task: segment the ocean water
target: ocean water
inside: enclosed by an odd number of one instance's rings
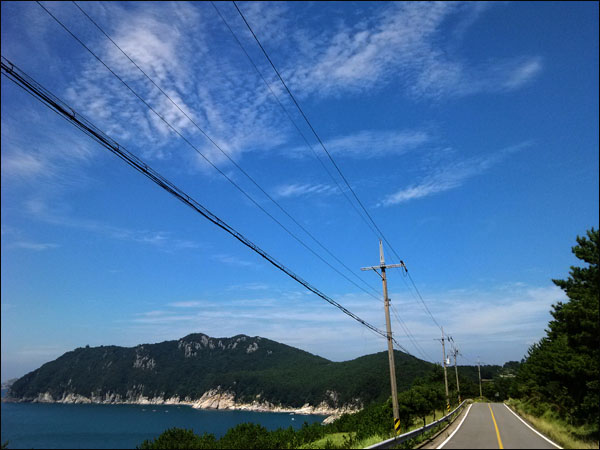
[[[168,428],[175,427],[191,429],[198,434],[209,432],[220,438],[230,428],[240,423],[251,422],[260,424],[271,430],[281,427],[301,427],[304,421],[311,423],[323,421],[324,416],[316,415],[292,415],[288,413],[265,413],[238,411],[197,410],[188,406],[162,405],[124,405],[1,403],[1,443],[8,441],[8,448],[134,448],[146,439],[152,439]]]

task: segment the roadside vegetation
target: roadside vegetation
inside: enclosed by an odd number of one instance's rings
[[[577,237],[577,245],[572,248],[574,255],[586,265],[579,267],[572,266],[568,278],[553,280],[555,284],[565,291],[569,301],[555,304],[551,313],[554,319],[549,322],[545,337],[531,347],[509,389],[511,397],[515,399],[510,402],[518,411],[540,430],[566,448],[598,448],[600,413],[599,399],[600,385],[600,329],[599,318],[600,278],[599,274],[600,232],[593,229],[587,231],[587,236]]]
[[[270,431],[260,425],[250,424],[242,424],[230,429],[226,434],[219,439],[210,434],[196,435],[191,430],[173,429],[167,430],[155,439],[145,441],[138,447],[144,449],[173,448],[209,448],[250,449],[333,448],[339,449],[350,448],[362,448],[393,436],[393,416],[391,400],[381,403],[374,403],[354,414],[345,414],[331,424],[324,425],[317,423],[309,425],[305,423],[298,431],[291,428]],[[445,396],[443,390],[443,373],[441,367],[435,365],[426,376],[415,382],[411,388],[398,394],[401,425],[401,433],[423,426],[424,421],[428,423],[442,417],[445,403]]]
[[[589,436],[593,435],[594,429],[593,425],[585,424],[578,426],[571,425],[545,404],[541,408],[537,405],[532,404],[531,401],[525,401],[517,399],[511,399],[506,403],[519,413],[519,415],[533,426],[537,430],[562,447],[569,449],[589,449],[598,448],[598,442],[589,441]]]
[[[585,237],[577,237],[577,244],[572,250],[576,257],[588,265],[581,267],[572,267],[567,280],[552,280],[564,290],[569,300],[552,306],[553,320],[548,324],[547,335],[529,349],[525,359],[520,362],[512,361],[501,366],[481,366],[483,396],[479,395],[477,367],[459,366],[459,379],[462,398],[471,398],[483,401],[505,401],[541,432],[565,448],[598,448],[599,428],[599,370],[600,352],[599,293],[600,279],[598,270],[600,237],[598,230],[591,229]],[[392,407],[389,399],[384,403],[373,403],[354,415],[345,415],[329,425],[305,424],[299,431],[291,428],[270,431],[260,425],[242,424],[231,429],[219,440],[212,434],[196,435],[190,430],[174,429],[167,430],[155,439],[144,441],[139,448],[147,449],[172,448],[288,449],[293,448],[362,448],[392,437]],[[399,393],[399,407],[402,433],[419,427],[441,417],[445,408],[445,400],[442,367],[435,365],[425,376],[415,379],[409,389]],[[458,393],[452,377],[448,377],[452,409],[458,404]],[[418,441],[404,443],[403,448],[414,448]]]

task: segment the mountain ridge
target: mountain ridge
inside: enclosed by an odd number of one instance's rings
[[[49,401],[111,403],[179,402],[202,408],[257,408],[282,408],[334,410],[357,409],[374,401],[384,401],[389,395],[388,352],[377,353],[342,362],[334,362],[297,348],[258,336],[251,337],[242,334],[227,338],[214,338],[202,333],[192,333],[180,339],[130,347],[107,346],[76,348],[20,378],[11,387],[7,395],[14,401]],[[424,376],[434,365],[396,350],[396,369],[399,376],[399,390],[407,389],[416,377]]]

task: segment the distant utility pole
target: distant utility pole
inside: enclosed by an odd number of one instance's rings
[[[405,267],[403,262],[401,260],[401,264],[393,264],[385,265],[383,250],[381,239],[379,242],[380,258],[380,265],[378,266],[364,267],[360,269],[364,271],[369,270],[373,270],[379,274],[382,280],[383,286],[384,307],[386,323],[389,361],[391,387],[394,419],[394,428],[398,433],[400,426],[398,401],[396,381],[394,357],[393,342],[390,319],[389,308],[389,301],[387,288],[386,269],[389,268]]]
[[[450,412],[450,408],[449,393],[448,389],[447,370],[447,363],[445,351],[445,339],[443,329],[441,326],[442,336],[441,340],[443,352],[443,366],[444,372],[445,390],[447,406],[447,412]]]
[[[459,354],[458,348],[453,345],[454,365],[455,366],[456,380],[458,396],[458,402],[460,405],[461,401],[461,397],[460,393],[459,380],[457,368],[457,358],[458,352]]]
[[[478,358],[478,369],[479,381],[480,397],[483,397],[482,394],[481,374],[480,371],[480,365],[479,356]]]

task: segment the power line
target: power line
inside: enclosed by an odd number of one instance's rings
[[[246,172],[193,120],[189,116],[165,91],[156,84],[152,78],[147,75],[131,57],[124,51],[114,41],[74,0],[73,2],[76,6],[142,73],[173,105],[177,107],[180,112],[218,149],[247,177],[274,203],[291,219],[316,242],[349,271],[353,273],[348,267],[325,247],[307,230],[300,224],[282,207]],[[202,154],[170,124],[159,114],[125,82],[115,73],[96,55],[85,45],[61,22],[45,8],[40,4],[44,10],[50,14],[63,28],[92,54],[97,59],[133,93],[153,112],[175,132],[199,153]],[[322,258],[268,213],[264,209],[259,208],[279,224],[282,228],[314,254],[326,264],[357,287],[380,302],[380,299],[363,289],[332,266]],[[222,174],[204,155],[202,155],[210,164]],[[375,290],[367,284],[362,279],[358,278],[370,288]],[[406,353],[410,354],[404,347],[400,346]],[[256,204],[244,191],[243,193],[248,197]],[[234,182],[233,184],[241,190]],[[225,176],[230,182],[229,177]]]
[[[362,203],[359,199],[354,191],[341,171],[339,167],[327,149],[294,96],[285,82],[261,43],[235,1],[232,2],[260,48],[267,59],[299,111],[332,163],[350,191],[353,195],[353,196],[378,232],[378,233],[374,231],[372,226],[369,226],[378,238],[383,238],[383,239],[397,256],[396,252],[395,252]],[[360,217],[365,220],[363,216]]]
[[[423,349],[418,343],[406,324],[400,317],[394,305],[390,304],[391,309],[396,320],[404,331],[407,337],[413,345],[425,360],[433,360]]]
[[[377,293],[374,288],[369,285],[337,257],[326,247],[310,232],[282,207],[280,203],[278,202],[262,188],[254,178],[249,174],[225,151],[184,111],[141,67],[106,33],[102,27],[95,21],[78,5],[76,1],[73,1],[74,5],[90,20],[108,40],[148,79],[191,123],[241,172],[273,203],[315,242],[332,257],[359,280],[372,290]],[[211,2],[215,10],[216,6]]]
[[[368,294],[372,295],[337,269],[317,253],[271,214],[267,211],[249,194],[221,170],[170,123],[150,105],[98,56],[73,33],[55,16],[38,1],[36,2],[68,33],[120,81],[149,109],[166,124],[169,129],[175,133],[182,139],[206,161],[235,187],[259,209],[276,223],[293,238],[338,274],[354,285]],[[196,126],[210,142],[224,154],[249,178],[260,188],[263,193],[279,206],[250,176],[225,153],[215,141],[196,124],[192,121]],[[300,227],[304,229],[299,223],[292,218]],[[365,281],[359,278],[363,283]],[[343,263],[341,263],[349,270]]]
[[[416,356],[409,352],[405,347],[401,346],[395,338],[393,338],[394,344],[394,348],[403,352],[408,355],[413,357],[416,358]]]
[[[274,99],[286,116],[290,122],[295,128],[306,144],[314,156],[337,186],[340,191],[345,196],[347,200],[361,218],[365,219],[355,205],[346,194],[344,189],[340,186],[338,182],[325,165],[315,151],[305,136],[291,116],[289,112],[281,102],[259,69],[256,64],[235,33],[223,15],[212,1],[211,2],[213,7],[230,33],[233,37],[238,45],[245,55],[257,74],[258,74]],[[414,294],[408,285],[405,280],[403,280],[411,294],[414,298]],[[372,230],[377,236],[377,234],[369,223],[365,222]],[[418,299],[415,297],[418,303]],[[379,298],[378,300],[382,302]]]
[[[357,202],[377,231],[376,233],[370,225],[370,228],[375,234],[386,243],[400,262],[403,263],[401,258],[380,229],[375,222],[372,217],[362,203],[328,150],[312,125],[293,94],[287,85],[255,33],[235,1],[233,0],[233,4],[250,32],[273,69],[295,105],[313,133],[330,160]],[[429,315],[430,315],[436,325],[441,328],[437,321],[433,316],[424,301],[414,282],[411,277],[411,281]],[[361,214],[360,217],[365,220]]]
[[[417,293],[420,300],[427,312],[431,318],[437,326],[437,327],[441,329],[441,326],[437,321],[427,306],[417,287],[412,278],[412,277],[408,271],[408,269],[406,269],[406,273],[408,276],[414,288]]]
[[[308,147],[315,158],[320,164],[352,207],[355,211],[370,228],[377,236],[377,234],[371,224],[364,219],[363,215],[349,197],[338,181],[323,162],[296,123],[289,112],[284,106],[272,89],[270,85],[258,68],[254,61],[238,38],[234,31],[214,3],[215,2],[210,1],[219,16],[251,64],[254,69],[260,77],[279,106],[286,115],[288,119],[300,135]]]
[[[379,299],[351,280],[339,271],[324,259],[280,222],[269,213],[261,206],[247,193],[238,185],[219,169],[188,140],[139,95],[100,58],[76,36],[55,16],[38,1],[37,3],[60,25],[79,43],[101,63],[141,101],[173,131],[198,153],[214,168],[231,183],[254,204],[273,220],[297,241],[338,274],[357,287],[378,300]],[[355,276],[368,287],[374,291],[375,290],[359,277],[330,251],[304,227],[295,219],[276,201],[240,166],[188,115],[177,103],[173,101],[171,97],[147,75],[131,57],[124,51],[114,41],[74,0],[74,5],[124,54],[137,69],[141,71],[144,76],[175,106],[176,106],[181,113],[223,154],[256,186],[283,212],[319,245],[337,261],[351,273]],[[252,63],[259,74],[260,73],[247,53],[227,23],[214,4],[212,5],[219,14],[242,48]],[[287,112],[281,103],[276,99],[282,108]],[[266,80],[261,76],[267,85]],[[328,155],[331,157],[323,145]],[[269,87],[273,96],[274,94]]]
[[[41,102],[50,109],[69,122],[142,174],[180,201],[194,210],[259,255],[288,276],[347,315],[381,336],[387,338],[387,334],[359,317],[320,291],[266,252],[175,185],[153,169],[146,163],[103,132],[91,122],[45,88],[3,56],[1,57],[2,74]]]

